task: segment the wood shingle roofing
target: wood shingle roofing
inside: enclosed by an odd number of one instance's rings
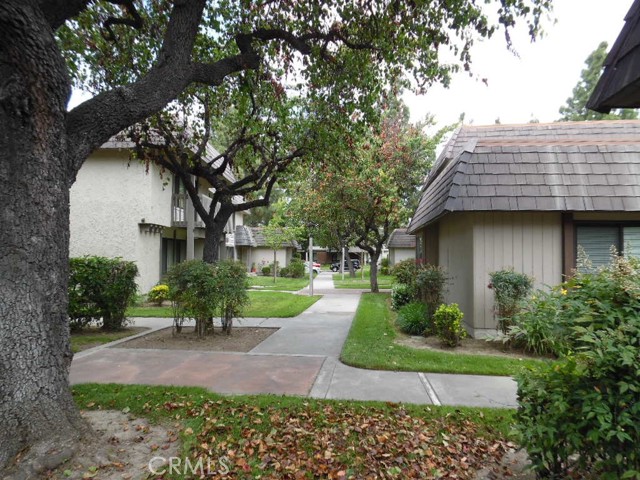
[[[245,231],[240,233],[245,238],[250,238],[250,243],[243,244],[244,246],[259,247],[269,247],[267,240],[264,235],[264,227],[245,227],[243,224],[242,229]],[[300,245],[296,240],[290,240],[292,241],[287,241],[282,244],[282,248],[292,248],[299,249]],[[236,225],[236,227],[236,235],[241,232]],[[236,238],[236,246],[238,241]]]
[[[389,237],[388,244],[388,248],[415,248],[416,244],[416,240],[414,235],[407,234],[407,228],[400,228],[394,230]]]
[[[426,179],[421,200],[408,229],[411,233],[450,212],[474,211],[640,211],[640,121],[603,121],[544,124],[476,126],[463,126],[454,134]]]
[[[241,246],[256,247],[257,245],[252,233],[251,228],[243,225],[237,225],[235,228],[235,242],[236,246]]]

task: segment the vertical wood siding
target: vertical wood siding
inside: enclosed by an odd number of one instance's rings
[[[562,238],[561,215],[557,213],[486,212],[473,215],[473,248],[474,294],[473,329],[495,329],[493,291],[488,288],[490,272],[511,268],[518,272],[524,273],[534,278],[536,288],[556,285],[562,281]]]

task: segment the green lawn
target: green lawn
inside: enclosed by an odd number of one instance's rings
[[[424,472],[430,479],[445,476],[470,479],[469,473],[483,466],[480,461],[506,450],[514,410],[421,406],[376,402],[336,401],[266,395],[252,396],[219,396],[202,388],[84,384],[72,387],[78,408],[94,410],[117,410],[169,426],[183,441],[180,457],[195,465],[199,458],[217,467],[224,463],[230,478],[292,478],[293,472],[302,474],[302,478],[379,478],[400,479],[407,478],[407,472]],[[162,445],[158,445],[155,455],[162,456]],[[185,478],[179,474],[165,478]]]
[[[108,343],[137,334],[147,329],[144,328],[136,327],[131,327],[121,331],[111,332],[106,332],[96,328],[88,328],[80,332],[75,332],[71,333],[71,348],[74,353]]]
[[[396,331],[392,323],[396,316],[389,306],[389,294],[363,294],[355,318],[341,354],[341,359],[344,363],[361,368],[406,371],[411,371],[508,376],[517,373],[521,367],[539,364],[540,360],[518,359],[493,356],[471,355],[416,349],[395,344]]]
[[[262,287],[261,290],[271,290],[294,291],[300,290],[306,287],[309,282],[308,276],[304,278],[288,278],[276,277],[276,281],[274,284],[274,278],[265,276],[256,276],[254,277],[249,277],[249,285],[252,287]]]
[[[288,318],[296,316],[303,312],[317,301],[321,296],[317,296],[296,295],[291,293],[264,291],[265,292],[249,291],[250,304],[245,309],[243,317],[255,317]],[[173,311],[171,307],[130,307],[125,314],[129,317],[156,317],[169,318],[173,317]]]
[[[357,271],[355,278],[350,278],[348,272],[345,272],[344,279],[342,281],[342,274],[340,273],[333,274],[333,279],[335,288],[346,289],[370,289],[370,266],[368,265],[364,267],[364,279],[361,270]],[[378,284],[380,289],[390,289],[395,280],[394,276],[388,275],[382,275],[378,272]]]

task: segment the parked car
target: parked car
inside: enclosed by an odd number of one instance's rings
[[[340,262],[334,262],[336,263],[332,263],[331,268],[330,266],[331,271],[335,272],[339,272],[340,270]],[[352,259],[351,261],[355,270],[357,270],[361,268],[359,259]],[[344,271],[348,271],[349,268],[348,263],[345,259],[344,266]]]
[[[316,262],[313,262],[313,269],[314,273],[318,274],[322,271],[321,268],[321,264]],[[308,273],[309,273],[309,264],[307,261],[305,264],[305,272]]]

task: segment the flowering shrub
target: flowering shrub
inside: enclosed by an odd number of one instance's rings
[[[610,266],[586,273],[576,273],[574,277],[548,293],[537,292],[529,307],[517,317],[515,326],[525,341],[532,343],[523,332],[540,331],[548,346],[561,357],[560,361],[521,374],[518,379],[519,410],[517,416],[517,428],[521,437],[521,445],[526,449],[540,478],[584,478],[588,471],[589,478],[609,479],[640,478],[640,400],[640,260],[615,256]]]
[[[411,259],[407,259],[400,262],[393,266],[391,273],[396,279],[397,283],[408,285],[415,287],[415,281],[417,276],[418,270],[415,260]]]
[[[415,300],[415,289],[410,285],[399,283],[393,285],[391,294],[392,304],[392,308],[397,311],[402,307],[407,304]]]
[[[452,347],[459,345],[461,339],[466,337],[466,331],[462,324],[463,313],[455,302],[454,303],[449,305],[444,304],[439,307],[434,314],[433,319],[436,333],[444,345]]]
[[[147,301],[155,303],[158,305],[162,305],[163,302],[169,299],[169,286],[164,284],[160,284],[155,286],[151,289],[147,295]]]

